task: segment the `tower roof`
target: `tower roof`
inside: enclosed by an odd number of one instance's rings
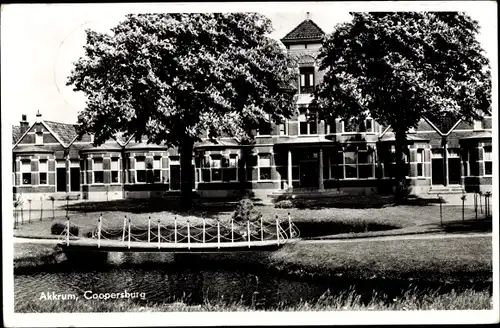
[[[315,22],[308,18],[302,22],[297,26],[283,38],[280,40],[284,43],[296,41],[311,40],[318,40],[322,39],[325,33]]]

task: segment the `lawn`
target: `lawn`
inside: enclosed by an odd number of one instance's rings
[[[492,280],[492,237],[475,237],[469,238],[386,240],[335,243],[331,244],[296,244],[288,245],[271,255],[271,266],[279,268],[284,271],[293,272],[299,270],[311,273],[320,273],[320,275],[342,275],[353,276],[363,279],[369,279],[375,277],[385,279],[427,279],[444,281],[455,279],[468,279],[473,277]]]
[[[431,205],[412,206],[408,205],[361,209],[337,208],[280,209],[270,205],[258,205],[254,207],[261,212],[265,220],[273,220],[277,216],[284,221],[290,213],[292,221],[298,225],[303,237],[310,237],[343,233],[361,233],[382,230],[422,227],[421,231],[439,225],[440,219],[439,206]],[[153,225],[160,219],[162,225],[167,224],[172,224],[175,216],[180,224],[185,224],[188,219],[191,224],[201,224],[203,218],[207,218],[210,223],[218,218],[223,222],[229,222],[232,212],[236,206],[236,202],[212,202],[198,203],[193,210],[185,212],[176,211],[174,204],[164,201],[151,199],[143,200],[136,199],[105,202],[88,202],[70,205],[69,215],[71,223],[80,226],[81,235],[96,227],[98,217],[102,214],[104,227],[122,228],[124,217],[131,220],[132,225],[146,227],[149,216]],[[15,236],[30,236],[41,237],[50,235],[50,228],[54,221],[65,221],[65,211],[57,211],[55,220],[50,216],[42,221],[37,219],[19,226],[14,231]],[[445,206],[443,210],[443,223],[454,222],[462,219],[462,208],[458,206]],[[465,208],[465,218],[469,221],[476,217],[473,208]]]

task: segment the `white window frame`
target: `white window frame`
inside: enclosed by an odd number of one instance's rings
[[[40,159],[39,162],[39,181],[39,185],[43,185],[44,186],[49,184],[48,177],[48,159]],[[41,183],[42,179],[41,178],[41,174],[44,173],[46,174],[46,183],[44,184]],[[45,168],[46,169],[42,170],[42,162],[44,162]]]
[[[425,177],[425,150],[422,148],[418,148],[416,153],[417,161],[416,160],[417,166],[417,177]],[[421,174],[418,173],[419,164],[421,167]]]
[[[284,119],[286,120],[284,122],[279,124],[279,136],[287,136],[288,134],[288,119]],[[283,132],[281,131],[283,130]],[[282,128],[283,126],[283,129]]]
[[[271,162],[272,154],[270,153],[261,153],[257,154],[258,158],[257,159],[258,177],[258,181],[272,181],[272,167]],[[261,170],[262,168],[269,169],[269,178],[267,179],[262,179],[261,176]],[[268,157],[269,164],[264,166],[263,164],[261,167],[261,160],[265,158],[262,157]]]
[[[483,154],[484,172],[484,176],[485,176],[489,177],[493,175],[493,159],[492,146],[490,145],[486,145],[484,146],[483,147]],[[491,162],[492,170],[491,168],[491,173],[486,173],[486,162]],[[491,150],[489,151],[490,152],[486,152],[486,148],[488,148]],[[486,155],[487,153],[489,154],[488,157],[488,161]]]
[[[31,186],[33,182],[32,180],[31,173],[31,160],[29,159],[24,159],[20,160],[20,185],[27,186]],[[29,183],[24,183],[24,177],[23,179],[24,174],[29,174]],[[28,163],[27,165],[23,163]]]
[[[308,108],[307,110],[306,108],[305,113],[303,113],[299,112],[298,121],[298,135],[301,136],[316,136],[318,135],[319,125],[318,117],[317,113],[314,113],[315,118],[315,122],[314,123],[316,126],[316,133],[314,134],[311,133],[311,124],[313,124],[313,122],[309,122],[308,120],[308,116],[311,115]],[[306,123],[306,133],[304,134],[302,133],[301,128],[301,123]]]
[[[92,166],[92,184],[100,185],[104,184],[104,158],[102,157],[94,157],[96,158],[92,158],[93,163]],[[98,172],[102,172],[102,182],[96,182],[95,175]],[[96,160],[100,161],[101,168],[100,170],[96,170],[96,163],[97,165]]]
[[[353,131],[347,132],[345,129],[345,124],[344,120],[341,121],[342,125],[342,134],[374,134],[375,132],[374,122],[376,122],[371,118],[366,118],[364,121],[365,126],[366,128],[367,121],[371,121],[371,131],[367,131],[363,132],[356,131],[352,132]],[[358,128],[359,130],[359,125]]]
[[[110,183],[113,184],[119,184],[121,183],[120,170],[120,158],[118,157],[112,157],[110,163]],[[118,181],[114,182],[113,179],[113,172],[117,172],[117,175]],[[113,167],[113,163],[116,162],[116,168]]]

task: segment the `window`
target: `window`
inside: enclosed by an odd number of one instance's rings
[[[119,159],[117,158],[112,158],[111,161],[111,183],[119,183]]]
[[[146,181],[146,174],[145,157],[136,157],[136,162],[135,166],[136,172],[136,176],[137,182],[141,183],[145,183]]]
[[[267,135],[271,135],[271,119],[269,114],[265,114],[265,120],[264,120],[259,124],[259,128],[257,130],[257,135],[262,135],[260,136]]]
[[[302,135],[316,135],[317,133],[317,120],[316,113],[310,113],[307,111],[303,111],[299,116],[299,134]]]
[[[482,120],[474,120],[474,124],[473,129],[476,130],[482,130],[483,128],[482,124]]]
[[[344,177],[344,172],[343,168],[344,162],[344,158],[342,149],[334,149],[330,154],[329,160],[330,170],[330,178],[333,179],[343,179]]]
[[[373,119],[369,118],[358,124],[357,125],[355,121],[351,121],[347,122],[343,121],[343,132],[346,133],[370,133],[374,132]]]
[[[418,149],[417,152],[417,177],[422,177],[425,175],[424,170],[424,149]]]
[[[222,171],[221,169],[222,165],[221,160],[222,162],[222,156],[219,154],[214,154],[210,157],[211,177],[211,181],[222,181]]]
[[[35,144],[38,145],[43,145],[43,132],[37,132],[35,135]]]
[[[396,146],[392,145],[385,155],[384,164],[384,176],[387,177],[393,177],[395,176],[396,166],[396,154],[395,147]],[[403,156],[403,162],[406,164],[403,169],[403,176],[407,176],[409,171],[409,165],[408,158],[407,154],[403,153],[402,158]]]
[[[271,155],[269,154],[260,154],[259,153],[258,158],[259,179],[260,180],[271,180]]]
[[[312,93],[314,90],[315,81],[314,80],[314,67],[301,67],[300,70],[300,93]]]
[[[223,174],[223,180],[226,181],[236,181],[237,179],[237,155],[235,154],[231,154],[228,158],[224,157],[223,158],[223,162],[224,166],[222,176]]]
[[[94,179],[94,184],[101,184],[104,182],[103,165],[103,159],[101,158],[95,158],[93,159],[94,163],[93,167]]]
[[[468,151],[469,175],[471,176],[475,176],[475,177],[479,176],[479,170],[477,152],[477,148],[472,148],[468,150]]]
[[[340,179],[344,177],[348,179],[363,178],[374,178],[374,152],[372,148],[365,145],[356,146],[352,145],[343,153],[339,151],[335,156],[334,160],[335,162],[331,168],[331,176]]]
[[[284,136],[287,135],[287,127],[288,123],[285,119],[285,122],[281,123],[279,126],[279,134],[280,136]]]
[[[153,181],[156,182],[160,182],[161,180],[161,157],[159,156],[155,156],[153,159]]]
[[[29,160],[25,160],[21,161],[21,172],[22,184],[25,185],[31,185],[31,161]]]
[[[358,150],[358,178],[374,178],[374,155],[373,157],[374,152],[371,147],[366,148],[366,146],[360,146]]]
[[[484,161],[485,175],[492,175],[492,146],[485,146],[483,147],[484,153],[484,158],[483,156]]]
[[[44,185],[48,184],[47,178],[48,166],[48,161],[46,160],[40,160],[39,165],[39,183],[40,185]]]

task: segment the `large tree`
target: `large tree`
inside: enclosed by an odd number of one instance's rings
[[[268,37],[272,29],[270,20],[257,13],[208,13],[204,14],[149,14],[129,15],[107,34],[87,30],[87,39],[84,56],[77,61],[67,83],[74,86],[74,91],[83,91],[87,99],[85,108],[78,116],[79,134],[94,133],[96,145],[104,142],[119,131],[138,140],[145,136],[149,142],[179,148],[181,167],[181,198],[183,207],[191,207],[191,193],[193,145],[206,131],[212,141],[221,136],[235,137],[243,142],[252,138],[251,131],[263,122],[275,121],[290,117],[294,109],[293,96],[286,87],[295,73],[289,64],[286,54],[276,41]]]
[[[329,120],[338,118],[359,123],[369,115],[384,126],[391,126],[395,134],[396,166],[395,179],[397,184],[396,195],[405,198],[405,178],[403,174],[403,154],[407,146],[406,135],[410,128],[416,127],[420,119],[425,117],[431,120],[439,120],[446,116],[468,120],[477,119],[489,108],[491,101],[491,80],[488,61],[476,37],[479,30],[478,23],[463,13],[453,12],[378,12],[374,13],[351,13],[353,20],[338,25],[331,34],[326,37],[319,55],[320,69],[326,70],[324,79],[315,92],[311,107],[319,109],[321,118]]]

